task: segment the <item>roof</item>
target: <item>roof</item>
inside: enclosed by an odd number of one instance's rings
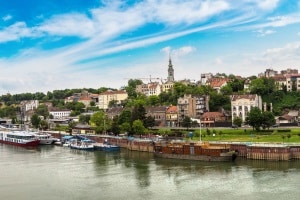
[[[64,109],[56,107],[51,107],[50,109],[49,107],[49,112],[67,112],[72,110],[69,109]]]
[[[168,108],[167,109],[166,113],[177,113],[178,111],[177,106],[171,106]]]
[[[108,90],[106,91],[101,93],[100,95],[105,95],[120,94],[126,94],[128,93],[124,90],[112,91],[113,90]]]
[[[247,94],[245,95],[232,95],[231,98],[232,101],[235,101],[239,99],[245,99],[254,100],[258,97],[257,96],[256,94]]]
[[[223,85],[227,83],[227,81],[225,80],[218,80],[220,81],[216,81],[210,82],[210,86],[214,88],[223,86]]]
[[[285,77],[282,75],[277,75],[273,77],[275,81],[286,81],[286,77]]]
[[[150,112],[166,112],[167,108],[168,107],[162,106],[153,106],[151,107],[146,107],[145,109],[147,113]]]
[[[81,96],[79,99],[79,101],[83,101],[83,100],[87,101],[91,101],[92,99],[92,98],[85,96]]]
[[[284,115],[279,117],[279,119],[284,120],[289,120],[293,119],[293,116],[291,116],[287,114]]]
[[[223,117],[224,116],[223,113],[219,112],[205,112],[202,116],[202,118],[208,118]]]

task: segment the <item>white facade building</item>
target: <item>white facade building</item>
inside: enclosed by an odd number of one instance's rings
[[[65,109],[60,109],[52,108],[49,112],[49,114],[53,116],[54,119],[63,119],[69,117],[71,113],[71,110]]]
[[[248,114],[253,107],[258,107],[261,111],[262,109],[262,101],[261,96],[259,96],[255,94],[252,94],[248,95],[232,95],[231,98],[231,104],[232,120],[237,117],[241,118],[244,123],[245,121],[245,120],[248,115]]]
[[[109,91],[104,92],[100,94],[99,93],[98,103],[98,107],[101,109],[108,109],[109,103],[109,102],[114,101],[115,101],[116,104],[120,104],[129,97],[126,91],[125,90],[121,90],[117,91],[107,90]]]

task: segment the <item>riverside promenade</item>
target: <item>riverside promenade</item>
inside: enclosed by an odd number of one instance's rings
[[[290,160],[300,160],[300,144],[282,143],[263,143],[241,142],[209,142],[211,143],[226,144],[230,144],[231,151],[232,150],[238,151],[238,158],[257,160],[287,161]],[[97,142],[102,143],[106,140],[111,144],[118,145],[122,148],[125,148],[132,151],[137,151],[153,153],[154,149],[155,142],[154,138],[144,138],[122,137],[103,135],[84,135],[88,138]],[[52,132],[48,132],[58,139],[67,134]]]

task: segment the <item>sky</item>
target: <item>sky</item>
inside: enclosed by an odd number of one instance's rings
[[[146,84],[150,79],[164,81],[167,77],[169,57],[172,61],[175,80],[189,79],[193,81],[198,81],[202,73],[221,73],[239,75],[244,77],[255,76],[267,69],[273,69],[278,71],[290,68],[299,70],[300,62],[300,0],[294,0],[51,0],[47,1],[35,0],[0,0],[0,95],[7,94],[30,93],[79,88],[93,88],[108,87],[118,89],[127,85],[129,79],[142,79]]]

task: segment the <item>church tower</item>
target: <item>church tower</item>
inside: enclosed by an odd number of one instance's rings
[[[169,57],[168,73],[167,83],[168,82],[174,82],[174,71],[171,59],[171,57]]]

